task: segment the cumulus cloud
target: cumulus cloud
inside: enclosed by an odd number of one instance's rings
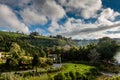
[[[31,0],[0,0],[0,3],[3,4],[7,5],[11,7],[15,7],[13,8],[17,7],[22,8],[20,9],[27,7],[28,6],[28,2],[29,4]]]
[[[54,34],[54,35],[59,34],[69,37],[71,36],[75,38],[93,38],[105,36],[107,35],[108,36],[115,37],[115,35],[118,37],[119,37],[119,32],[118,28],[120,25],[119,16],[120,18],[120,13],[113,10],[114,9],[108,8],[103,8],[102,5],[102,0],[0,0],[1,5],[0,6],[1,13],[0,14],[0,26],[5,28],[9,30],[12,29],[12,31],[18,31],[26,33],[30,32],[29,31],[28,27],[26,25],[33,27],[30,25],[39,25],[39,24],[45,27],[46,27],[47,30],[43,30],[42,27],[33,30],[38,31],[47,34],[47,33]],[[92,20],[90,19],[95,19],[95,21],[87,23],[86,24],[86,20]],[[63,17],[67,19],[61,23],[59,23]],[[115,34],[111,33],[109,30],[114,31]],[[49,21],[51,22],[49,27]],[[77,20],[76,18],[77,15]],[[69,14],[70,12],[70,16]],[[115,29],[116,27],[116,31]]]
[[[100,0],[58,0],[58,1],[62,6],[66,7],[66,11],[68,12],[72,12],[81,16],[86,19],[93,17],[95,17],[97,13],[97,11],[101,9],[102,5],[102,1]]]
[[[113,23],[116,17],[119,16],[120,16],[120,13],[116,12],[113,12],[115,11],[109,8],[105,8],[107,9],[103,9],[103,10],[98,18],[98,23],[105,25],[113,25],[115,23]]]
[[[66,14],[63,8],[53,0],[35,0],[30,3],[34,3],[32,5],[27,8],[26,8],[22,11],[20,12],[22,13],[20,13],[22,17],[25,22],[25,23],[32,24],[44,24],[49,20],[47,19],[54,21],[52,20],[57,21],[66,15]]]
[[[54,34],[60,34],[65,36],[68,37],[72,36],[74,38],[99,38],[105,36],[111,37],[114,38],[115,36],[116,35],[118,36],[116,37],[120,37],[120,36],[117,32],[117,34],[110,34],[108,35],[106,32],[110,30],[118,30],[119,26],[120,26],[120,22],[119,21],[115,22],[110,22],[113,24],[109,25],[103,25],[102,23],[98,23],[98,22],[86,24],[85,22],[79,19],[69,18],[68,19],[63,25],[60,25],[56,22],[49,27],[49,31]]]
[[[0,27],[3,27],[11,31],[17,31],[25,33],[29,33],[29,30],[27,26],[23,23],[19,21],[19,20],[13,12],[8,6],[1,4],[0,5]]]
[[[49,18],[51,20],[56,20],[60,19],[66,15],[64,14],[66,14],[64,10],[60,5],[55,2],[55,0],[35,0],[33,1],[33,5],[37,10],[37,11],[43,14]]]
[[[21,13],[21,15],[25,23],[30,24],[45,24],[47,21],[46,15],[45,17],[43,14],[39,14],[37,11],[36,13],[34,9],[34,12],[32,9],[28,8],[24,9]]]

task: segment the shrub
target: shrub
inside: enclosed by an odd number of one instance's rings
[[[48,75],[48,80],[54,80],[54,76],[53,78],[51,75]]]
[[[72,80],[69,74],[70,73],[64,73],[65,77],[66,75],[66,80]]]
[[[48,58],[46,62],[48,65],[53,65],[53,60],[49,58]]]
[[[58,73],[55,77],[54,75],[54,80],[65,80],[66,77],[65,77],[64,73]]]
[[[76,80],[76,76],[75,72],[71,71],[70,70],[69,74],[72,79],[72,80]]]
[[[85,76],[81,74],[79,73],[81,72],[76,72],[76,80],[84,80],[85,78]]]

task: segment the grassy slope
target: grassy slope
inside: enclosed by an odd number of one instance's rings
[[[35,36],[34,38],[30,38],[29,36],[25,34],[21,34],[12,32],[6,32],[0,31],[0,36],[8,36],[13,38],[17,38],[23,41],[29,42],[29,44],[32,44],[30,45],[41,47],[39,46],[47,47],[51,47],[55,45],[59,46],[63,46],[67,44],[70,45],[74,44],[73,41],[69,41],[61,39],[46,37],[48,36]]]
[[[64,67],[66,68],[62,71],[59,71],[65,73],[72,71],[77,71],[81,73],[82,74],[89,72],[90,69],[95,68],[92,66],[90,66],[82,64],[77,64],[70,63],[66,63]],[[48,75],[46,74],[44,74],[39,76],[33,77],[29,77],[19,79],[21,80],[27,80],[25,79],[32,80],[48,80]],[[49,74],[53,76],[57,74],[58,73],[60,72]],[[75,66],[76,65],[76,68]]]
[[[82,64],[79,64],[69,63],[64,66],[66,67],[65,70],[63,72],[76,71],[80,72],[82,74],[86,73],[87,71],[88,73],[91,68],[95,68],[94,67]]]
[[[90,69],[95,68],[92,66],[90,66],[82,64],[77,64],[70,63],[66,63],[64,67],[65,67],[64,70],[60,71],[61,72],[66,73],[72,71],[78,71],[82,74],[84,75],[85,73],[89,72]],[[13,80],[49,80],[48,77],[49,77],[48,74],[42,74],[39,76],[32,76],[22,77],[12,74],[8,74],[9,77],[10,75],[10,79]],[[54,73],[49,73],[49,75],[54,76],[60,72],[56,72]],[[76,65],[76,68],[75,66]]]
[[[7,51],[6,50],[6,45],[8,50],[10,47],[7,43],[15,42],[19,45],[20,45],[21,48],[24,49],[27,55],[29,54],[32,55],[35,53],[39,53],[39,52],[40,47],[47,48],[45,47],[50,47],[59,46],[72,45],[70,46],[74,45],[74,42],[72,41],[61,39],[56,38],[52,38],[45,36],[43,36],[39,35],[41,36],[36,36],[32,37],[28,35],[24,34],[17,33],[11,32],[6,32],[0,31],[0,50],[3,52]]]

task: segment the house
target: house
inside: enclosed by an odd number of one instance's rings
[[[53,59],[53,62],[56,63],[61,63],[61,56],[60,56],[57,54],[49,54],[48,57],[49,58]]]

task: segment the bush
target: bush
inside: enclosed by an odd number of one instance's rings
[[[51,75],[48,75],[48,80],[54,80],[54,76],[53,78]]]
[[[49,58],[48,58],[46,62],[48,65],[53,65],[53,60]]]
[[[76,72],[76,80],[84,80],[86,77],[83,75],[79,73],[81,72]]]
[[[72,80],[69,74],[70,73],[64,73],[65,77],[66,75],[66,80]]]
[[[75,72],[71,71],[70,70],[69,74],[72,79],[72,80],[76,80],[76,76]]]
[[[65,76],[63,73],[58,73],[58,75],[54,76],[54,80],[65,80],[66,77]]]
[[[49,65],[45,63],[41,63],[40,67],[47,67]]]
[[[98,73],[98,69],[96,68],[92,68],[91,70],[90,68],[90,73],[93,75],[97,75]]]

